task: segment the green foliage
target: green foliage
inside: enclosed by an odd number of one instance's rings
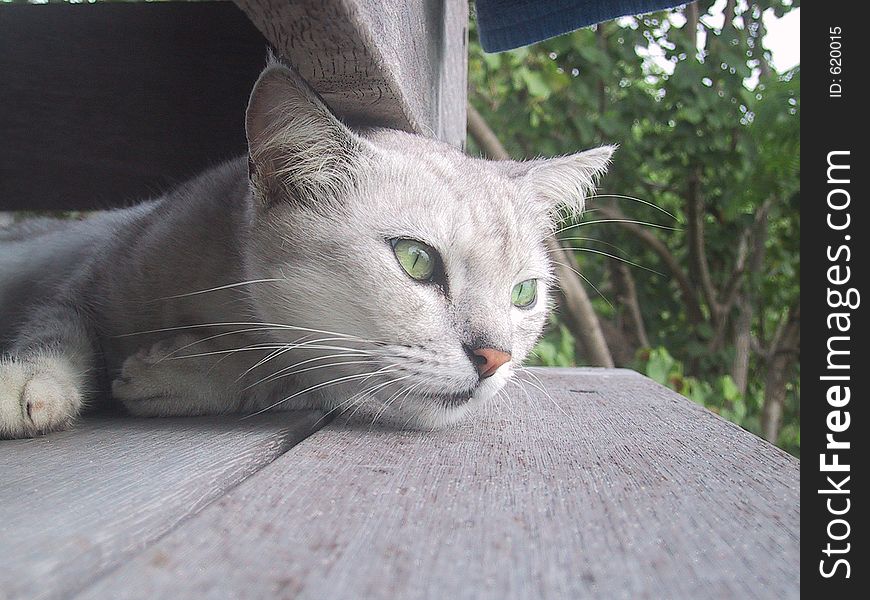
[[[560,324],[554,314],[551,318],[551,326],[549,330],[539,342],[534,351],[533,363],[541,366],[566,367],[576,366],[577,362],[575,356],[575,338],[564,324]]]
[[[760,434],[766,370],[775,333],[799,300],[800,69],[776,74],[763,47],[763,12],[770,9],[780,15],[798,5],[794,2],[737,2],[736,18],[719,30],[709,25],[711,1],[701,3],[697,38],[681,13],[666,12],[607,23],[510,52],[484,55],[472,35],[469,67],[470,99],[515,157],[565,154],[602,143],[618,143],[620,148],[598,198],[591,199],[586,219],[562,235],[563,243],[576,249],[577,268],[600,292],[590,289],[598,315],[618,329],[627,317],[618,300],[612,261],[600,252],[621,256],[655,272],[630,268],[651,349],[628,343],[625,354],[636,359],[623,361],[746,428]],[[630,218],[674,229],[648,228],[666,247],[691,284],[698,306],[693,314],[673,273],[658,254],[631,232],[613,223],[583,224],[598,219],[594,211],[599,206],[617,207]],[[740,302],[727,302],[734,281],[735,297],[750,306],[752,347],[746,391],[742,393],[732,377]],[[558,320],[537,349],[535,363],[553,365],[582,364],[582,352],[574,349],[572,332]],[[796,353],[778,443],[796,455],[799,451],[799,379]],[[690,202],[694,194],[701,202],[702,260],[690,248]],[[725,313],[717,315],[702,287],[701,260],[707,265],[716,302]],[[647,205],[609,198],[609,194],[633,196],[670,212],[676,221]],[[758,215],[766,205],[769,216],[753,231]],[[738,269],[744,240],[744,269]]]
[[[632,366],[636,370],[656,381],[676,391],[725,418],[740,425],[758,435],[762,434],[759,414],[763,405],[763,389],[757,385],[749,388],[745,394],[740,392],[730,375],[724,375],[708,380],[686,375],[684,365],[672,357],[665,347],[641,350]],[[778,443],[782,447],[796,456],[800,456],[800,431],[799,416],[788,419],[780,432]]]
[[[635,368],[658,382],[678,392],[730,420],[739,423],[749,430],[760,434],[760,426],[756,413],[761,408],[762,398],[759,394],[741,394],[730,375],[723,375],[711,380],[701,380],[695,377],[685,375],[683,365],[672,357],[665,348],[661,347],[641,352]]]

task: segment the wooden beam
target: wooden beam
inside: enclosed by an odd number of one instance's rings
[[[383,2],[379,0],[235,0],[270,42],[323,97],[336,113],[352,124],[385,126],[433,136],[461,147],[465,139],[465,117],[468,9],[466,0],[410,0],[406,2]]]
[[[297,411],[262,415],[241,421],[242,416],[150,419],[101,416],[87,418],[71,430],[33,439],[0,441],[0,558],[0,599],[69,598],[117,566],[121,565],[279,456],[323,422],[320,411]]]
[[[768,443],[635,372],[610,369],[529,369],[487,411],[480,411],[463,424],[437,431],[399,431],[336,420],[294,447],[75,597],[99,600],[162,597],[453,598],[791,598],[799,597],[800,487],[799,462]],[[0,508],[46,524],[25,541],[28,548],[41,547],[40,560],[13,562],[16,580],[39,582],[51,561],[76,561],[56,542],[85,508],[75,502],[48,510],[21,493]],[[65,489],[70,498],[81,498],[85,490],[100,499],[113,482],[92,477]],[[16,456],[2,447],[0,460]],[[153,458],[140,463],[155,468]]]

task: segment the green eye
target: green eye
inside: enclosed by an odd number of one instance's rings
[[[514,286],[511,295],[511,300],[514,306],[521,308],[529,308],[535,303],[537,295],[537,279],[530,279],[519,283]]]
[[[394,252],[401,266],[409,276],[418,281],[429,281],[433,279],[438,262],[438,253],[431,247],[421,242],[410,239],[400,238],[391,240]]]

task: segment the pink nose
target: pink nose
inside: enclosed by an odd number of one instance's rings
[[[511,354],[506,352],[490,348],[480,348],[472,350],[474,357],[475,366],[481,379],[487,378],[493,375],[499,367],[511,360]]]

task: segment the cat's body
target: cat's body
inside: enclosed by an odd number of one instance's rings
[[[63,428],[75,418],[88,398],[105,390],[138,415],[208,414],[306,406],[359,409],[397,423],[432,426],[457,420],[472,406],[493,397],[534,344],[544,324],[550,266],[543,244],[561,193],[577,205],[610,156],[609,148],[546,162],[495,163],[470,158],[438,142],[384,129],[355,134],[340,124],[288,69],[273,64],[264,72],[252,96],[247,124],[251,156],[218,166],[159,199],[79,221],[42,221],[0,230],[0,398],[0,437],[18,437]],[[419,273],[421,257],[431,262],[432,272]],[[537,288],[539,297],[520,305]]]
[[[242,280],[237,257],[249,211],[245,203],[238,200],[246,194],[246,161],[240,159],[212,169],[164,197],[123,209],[97,213],[82,220],[37,219],[25,221],[0,230],[0,313],[5,317],[0,324],[0,348],[8,350],[22,324],[21,317],[49,299],[67,296],[82,310],[99,315],[98,321],[105,330],[105,343],[111,343],[116,335],[128,333],[131,315],[124,308],[133,304],[147,330],[167,326],[161,320],[172,319],[172,314],[163,314],[173,303],[152,303],[154,310],[148,311],[148,295],[166,296],[196,289],[197,284],[227,277],[226,283]],[[230,249],[227,242],[239,238],[239,246]],[[216,260],[203,260],[210,255]]]

